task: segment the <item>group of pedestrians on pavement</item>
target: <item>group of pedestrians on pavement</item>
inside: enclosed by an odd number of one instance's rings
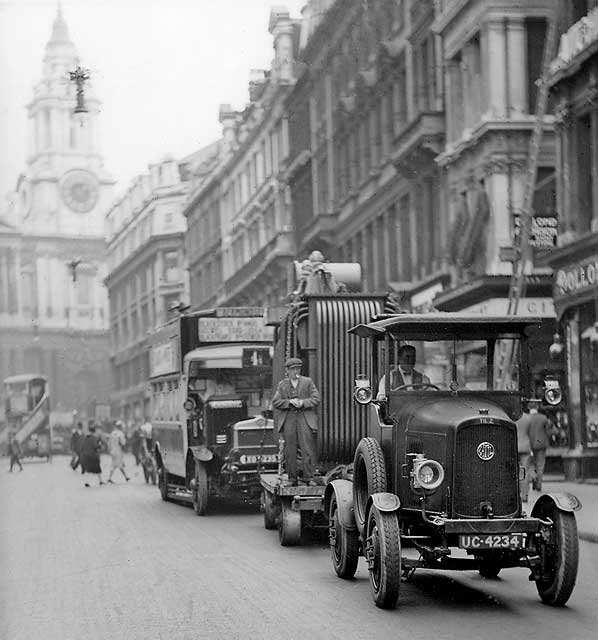
[[[530,399],[521,417],[517,422],[517,436],[518,442],[519,464],[524,470],[524,478],[520,480],[520,494],[522,502],[528,502],[530,486],[538,492],[542,491],[542,484],[546,460],[546,452],[551,440],[551,436],[556,428],[546,415],[540,412],[541,400],[537,399]]]

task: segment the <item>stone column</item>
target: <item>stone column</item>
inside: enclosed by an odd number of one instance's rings
[[[512,271],[511,263],[499,261],[499,247],[512,245],[512,227],[513,223],[510,216],[508,176],[506,172],[506,167],[501,164],[490,164],[487,168],[487,176],[485,184],[491,214],[489,220],[487,234],[486,273],[494,275],[509,275]]]
[[[592,180],[592,198],[593,206],[591,227],[592,231],[598,231],[598,110],[597,106],[598,102],[598,90],[595,90],[596,94],[593,99],[594,108],[590,116],[591,130],[591,151],[590,156]]]
[[[506,96],[507,92],[506,61],[506,48],[505,25],[503,20],[492,19],[485,23],[482,37],[486,39],[486,59],[482,61],[484,72],[490,80],[488,83],[489,113],[490,118],[505,118],[507,114]]]
[[[509,18],[506,27],[507,62],[508,94],[509,101],[508,108],[508,116],[516,118],[529,111],[527,96],[527,60],[525,24],[523,18]]]

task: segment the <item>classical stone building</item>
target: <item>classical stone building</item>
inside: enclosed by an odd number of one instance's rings
[[[451,277],[442,291],[433,297],[435,307],[444,310],[469,310],[482,313],[503,313],[507,311],[511,263],[505,260],[506,249],[513,245],[524,194],[529,141],[535,120],[537,80],[541,74],[543,49],[548,20],[557,8],[557,0],[534,0],[524,3],[514,0],[495,2],[491,0],[447,0],[436,3],[436,16],[432,28],[441,37],[445,92],[446,143],[436,160],[444,175],[448,235],[445,249]],[[534,203],[534,224],[532,232],[538,250],[552,248],[556,241],[555,152],[553,118],[550,111],[545,117]],[[524,299],[518,313],[554,318],[550,273],[545,269],[536,269],[527,279]]]
[[[295,254],[288,194],[281,177],[286,167],[289,147],[287,114],[284,109],[284,99],[293,86],[296,70],[295,59],[298,37],[297,25],[284,8],[276,8],[271,12],[269,28],[273,38],[275,56],[269,72],[254,70],[249,85],[250,103],[241,111],[235,111],[228,105],[222,105],[219,116],[223,129],[219,159],[202,175],[193,177],[193,187],[184,211],[189,227],[186,245],[190,274],[192,308],[207,308],[220,305],[276,305],[288,292],[287,274]]]
[[[569,448],[564,457],[566,475],[572,479],[598,475],[598,1],[569,2],[565,12],[566,30],[561,39],[557,58],[552,62],[550,84],[556,110],[559,240],[558,247],[548,255],[546,261],[554,270],[554,298],[559,324],[561,355],[565,363],[568,410],[565,426],[569,439]]]
[[[131,186],[109,209],[106,216],[106,225],[108,237],[107,254],[108,274],[105,281],[108,290],[110,309],[111,364],[113,387],[110,397],[113,416],[123,419],[128,427],[150,415],[149,407],[150,397],[148,386],[149,368],[147,338],[150,333],[178,312],[172,307],[189,304],[188,272],[184,252],[184,237],[187,230],[186,220],[182,213],[182,207],[188,195],[189,177],[195,170],[196,165],[213,155],[217,145],[213,145],[180,161],[168,158],[149,166],[149,171],[134,179]]]
[[[80,64],[65,21],[59,9],[46,47],[41,80],[35,85],[32,101],[26,106],[29,123],[29,151],[25,168],[19,177],[9,208],[3,215],[5,223],[0,225],[0,378],[19,373],[41,373],[49,378],[52,406],[54,411],[93,417],[98,406],[107,404],[109,384],[107,295],[102,281],[105,276],[105,243],[103,237],[103,212],[111,200],[114,181],[104,167],[100,151],[98,122],[101,105],[89,83],[85,88],[85,112],[75,113],[75,89],[68,75]]]

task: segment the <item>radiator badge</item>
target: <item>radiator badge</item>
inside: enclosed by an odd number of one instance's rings
[[[486,461],[490,460],[494,457],[495,451],[494,446],[489,442],[483,442],[478,445],[477,450],[477,454],[480,459]]]

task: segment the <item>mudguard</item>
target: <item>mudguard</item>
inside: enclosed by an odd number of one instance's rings
[[[366,512],[369,512],[372,504],[380,511],[385,512],[392,512],[398,510],[400,507],[400,499],[395,494],[387,492],[378,492],[380,493],[375,493],[369,498]]]
[[[197,446],[188,447],[195,459],[201,462],[208,462],[212,460],[214,456],[212,451],[211,451],[204,445]]]
[[[550,502],[551,502],[560,510],[566,512],[574,512],[580,510],[582,506],[581,501],[575,496],[567,492],[561,493],[549,493],[541,495],[537,500],[532,510],[531,516],[536,518],[536,514],[541,512],[543,506]]]
[[[353,501],[352,482],[345,479],[337,479],[327,485],[324,498],[324,505],[325,513],[328,514],[333,493],[336,497],[339,520],[342,527],[348,530],[356,530],[357,526],[355,520],[353,510]]]

